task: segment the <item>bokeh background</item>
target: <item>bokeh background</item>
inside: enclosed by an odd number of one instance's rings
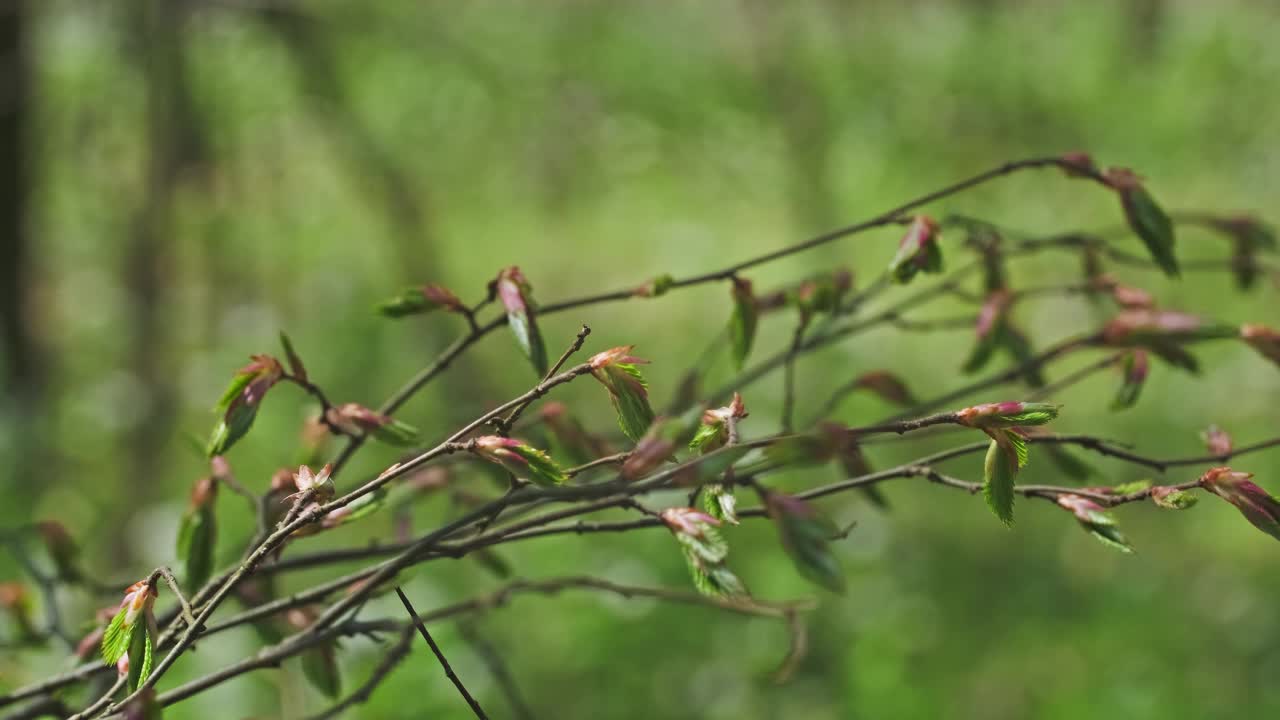
[[[371,308],[407,283],[442,282],[473,302],[502,265],[520,264],[543,302],[713,269],[861,218],[1006,160],[1086,148],[1103,163],[1135,167],[1167,208],[1255,211],[1277,220],[1280,6],[1243,0],[775,2],[255,2],[251,0],[4,1],[0,239],[4,323],[0,471],[5,527],[56,517],[73,530],[98,576],[132,579],[173,558],[173,539],[190,484],[208,470],[189,440],[213,426],[209,408],[249,352],[275,352],[277,330],[288,329],[313,375],[335,399],[376,405],[466,327],[455,317],[380,319]],[[1219,501],[1176,514],[1134,505],[1117,513],[1139,554],[1125,557],[1096,543],[1049,503],[1021,502],[1015,528],[1003,529],[977,498],[912,480],[888,485],[888,514],[847,495],[823,503],[836,520],[859,524],[837,548],[851,584],[846,597],[825,595],[796,576],[766,522],[732,529],[734,567],[761,598],[819,597],[808,656],[785,686],[768,681],[788,642],[782,625],[703,609],[579,594],[521,598],[474,625],[503,657],[536,718],[883,718],[1268,717],[1280,713],[1277,545]],[[1104,372],[1065,393],[1059,431],[1105,434],[1158,457],[1201,454],[1200,429],[1217,422],[1244,444],[1280,431],[1280,371],[1235,342],[1198,349],[1206,371],[1198,378],[1157,366],[1135,410],[1107,411],[1117,377]],[[563,348],[581,322],[593,327],[589,349],[636,343],[659,402],[728,318],[728,291],[715,285],[556,315],[543,322],[549,346]],[[893,367],[925,398],[959,385],[969,331],[916,334],[884,329],[806,358],[799,368],[801,418],[832,388],[866,370]],[[584,572],[632,583],[688,587],[679,551],[664,531],[614,536],[557,537],[504,547],[503,556],[525,577]],[[1110,195],[1044,171],[1017,175],[942,202],[931,213],[960,212],[1043,233],[1113,226],[1121,219]],[[492,334],[402,412],[432,440],[534,379],[506,333]],[[1225,273],[1190,273],[1179,283],[1144,268],[1114,267],[1119,278],[1154,292],[1162,304],[1234,323],[1280,321],[1275,283],[1240,294]],[[170,709],[166,717],[293,717],[326,705],[289,665],[253,674]],[[239,479],[257,491],[297,454],[299,424],[314,409],[293,389],[279,388],[230,460]],[[891,228],[825,246],[750,273],[761,288],[847,265],[865,285],[889,262],[900,231]],[[467,709],[421,650],[356,717],[465,717]],[[490,589],[501,583],[472,561],[427,564],[406,583],[420,611]],[[1106,319],[1084,299],[1054,297],[1020,309],[1037,348]],[[434,632],[471,689],[497,718],[514,712],[479,656],[450,624]],[[259,640],[247,629],[205,641],[161,683],[169,687],[251,653]],[[0,654],[0,687],[13,687],[69,665],[63,653]],[[1014,286],[1074,282],[1079,270],[1069,255],[1044,255],[1014,265]],[[776,374],[746,389],[750,435],[775,431],[782,379]],[[232,562],[253,526],[238,497],[222,494],[220,555]],[[602,391],[585,381],[558,394],[593,426],[613,428]],[[880,467],[962,440],[950,435],[869,447]],[[316,548],[387,537],[391,522],[378,516],[307,543]],[[379,655],[369,640],[351,640],[342,657],[346,685],[353,688]],[[1183,259],[1228,257],[1222,238],[1189,228],[1179,235]],[[386,465],[395,451],[369,446],[339,480],[340,487]],[[839,406],[838,419],[871,422],[894,409],[861,396]],[[1141,468],[1089,456],[1100,485],[1142,478]],[[1280,452],[1237,461],[1280,492]],[[831,468],[778,476],[780,487],[801,488],[836,479]],[[61,600],[77,628],[102,601],[68,592]],[[771,319],[761,331],[761,355],[786,343],[790,323]],[[443,497],[417,509],[420,528],[454,510]],[[954,317],[973,308],[949,299],[914,317]],[[1029,481],[1063,482],[1049,463],[1028,468]],[[981,477],[976,456],[951,467],[961,477]],[[1057,378],[1097,356],[1083,356],[1050,369]],[[323,572],[290,577],[290,588],[330,576]],[[730,377],[722,355],[711,377]],[[3,577],[21,573],[4,555]]]

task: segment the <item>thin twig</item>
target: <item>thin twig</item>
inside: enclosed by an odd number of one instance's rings
[[[506,698],[514,716],[520,720],[533,720],[534,716],[507,664],[496,647],[478,631],[473,621],[460,621],[457,625],[459,633],[486,666]]]
[[[424,622],[420,619],[409,600],[400,587],[396,586],[395,591],[422,637],[427,643],[441,665],[446,675],[454,685],[470,707],[475,715],[482,720],[487,720],[487,716],[479,704],[470,693],[457,675],[428,631]]]

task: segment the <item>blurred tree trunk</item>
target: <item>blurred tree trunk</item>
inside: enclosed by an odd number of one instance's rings
[[[174,312],[169,291],[174,280],[173,223],[174,200],[185,168],[196,165],[204,153],[196,116],[186,79],[186,57],[183,50],[186,4],[169,0],[137,0],[129,26],[135,31],[129,40],[146,89],[145,160],[143,193],[133,217],[130,241],[122,257],[122,274],[131,293],[131,318],[130,369],[146,389],[144,410],[138,423],[127,433],[128,475],[137,486],[136,490],[143,498],[164,466],[166,442],[172,437],[177,404],[171,329],[168,320]]]
[[[768,99],[784,138],[789,170],[789,193],[792,210],[802,228],[814,231],[833,226],[839,220],[829,178],[829,159],[832,143],[832,121],[822,89],[816,87],[803,71],[805,59],[797,56],[803,44],[793,41],[802,31],[790,15],[795,9],[784,3],[774,3],[763,0],[745,0],[745,15],[755,53],[757,75],[762,97]]]
[[[41,360],[34,315],[34,246],[29,228],[28,203],[32,164],[27,135],[31,113],[32,82],[30,58],[28,54],[30,10],[25,0],[1,0],[0,5],[0,350],[3,354],[0,382],[0,419],[7,421],[12,454],[5,469],[15,481],[6,488],[6,506],[18,512],[32,508],[40,483],[30,482],[31,473],[39,466],[47,443],[42,440],[43,399],[47,381]]]

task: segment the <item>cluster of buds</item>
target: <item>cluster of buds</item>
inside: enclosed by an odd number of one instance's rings
[[[620,346],[598,353],[589,359],[590,372],[606,389],[617,414],[619,425],[625,435],[633,441],[638,441],[653,422],[654,413],[650,405],[646,383],[637,366],[649,362],[629,354],[634,346]]]
[[[326,422],[350,436],[369,434],[381,441],[396,445],[409,445],[416,439],[418,433],[416,429],[405,423],[356,403],[346,403],[328,409],[325,415]]]
[[[1235,506],[1252,525],[1280,541],[1280,500],[1272,495],[1252,481],[1253,474],[1233,470],[1229,467],[1215,467],[1204,473],[1199,480],[1201,486]]]
[[[224,454],[233,444],[247,433],[255,419],[258,408],[267,391],[284,376],[284,369],[280,362],[272,356],[263,354],[251,356],[251,362],[237,372],[215,408],[220,417],[207,446],[207,452],[210,457]]]
[[[907,232],[901,240],[897,253],[890,263],[888,270],[894,280],[899,283],[908,283],[919,273],[937,273],[943,270],[943,258],[938,239],[940,234],[938,223],[927,215],[917,215],[912,220]]]
[[[545,486],[562,484],[567,481],[567,477],[562,469],[544,452],[516,439],[498,436],[482,436],[473,439],[470,443],[470,450],[479,457],[499,465],[517,477]]]
[[[397,318],[426,313],[439,309],[457,313],[465,314],[469,311],[462,302],[452,291],[438,284],[428,284],[424,286],[405,288],[400,294],[378,306],[378,311],[388,317]]]
[[[497,298],[506,312],[508,323],[519,346],[530,361],[539,376],[545,375],[548,367],[547,353],[536,318],[536,304],[533,300],[531,286],[518,266],[510,266],[500,271],[498,275],[489,285],[490,298]]]

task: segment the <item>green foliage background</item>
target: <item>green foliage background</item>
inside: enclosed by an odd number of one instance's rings
[[[210,404],[249,352],[272,352],[282,327],[334,399],[376,405],[465,328],[456,317],[380,320],[370,308],[408,282],[442,281],[470,303],[502,265],[520,264],[543,302],[712,269],[877,213],[901,201],[1009,159],[1087,148],[1101,163],[1134,166],[1167,208],[1254,210],[1277,221],[1280,8],[1265,2],[539,2],[306,2],[297,15],[263,13],[252,2],[197,3],[181,33],[150,35],[138,2],[37,3],[32,31],[37,95],[31,141],[39,159],[32,194],[40,343],[48,382],[39,409],[5,418],[0,443],[5,525],[57,517],[75,532],[102,577],[135,578],[172,559],[173,539],[190,484],[207,470],[185,437],[211,428]],[[837,522],[858,526],[837,548],[850,581],[847,597],[825,596],[810,620],[810,654],[787,686],[767,681],[788,643],[782,625],[694,608],[581,594],[524,598],[479,618],[478,628],[499,648],[538,717],[883,718],[1269,717],[1280,712],[1279,548],[1220,501],[1175,514],[1135,505],[1117,513],[1138,555],[1112,553],[1048,503],[1020,502],[1014,529],[1004,529],[977,498],[909,479],[886,486],[893,512],[881,514],[853,495],[824,503]],[[1137,408],[1115,415],[1106,409],[1117,378],[1104,372],[1070,391],[1057,431],[1107,434],[1155,456],[1199,455],[1201,428],[1218,422],[1244,444],[1277,434],[1280,371],[1235,343],[1204,345],[1199,379],[1157,365]],[[559,314],[542,322],[553,355],[584,322],[594,329],[588,349],[635,343],[659,403],[730,312],[727,284]],[[957,386],[970,338],[965,330],[922,335],[884,329],[806,358],[800,366],[801,418],[833,387],[868,369],[893,368],[924,398]],[[631,583],[689,586],[677,546],[662,530],[618,536],[565,536],[512,545],[502,552],[524,577],[587,573]],[[1044,233],[1117,225],[1121,213],[1109,194],[1051,172],[1014,175],[937,206]],[[497,332],[402,412],[433,439],[534,380],[509,337]],[[1162,304],[1233,322],[1280,322],[1274,282],[1240,295],[1225,274],[1192,273],[1175,283],[1150,270],[1115,267],[1118,277],[1154,292]],[[172,709],[165,717],[289,717],[325,705],[292,664],[229,683]],[[298,422],[312,409],[294,389],[275,390],[250,434],[229,456],[238,477],[257,491],[296,454]],[[358,717],[465,717],[465,707],[420,648]],[[889,228],[825,246],[749,274],[760,288],[847,264],[865,285],[891,258],[900,231]],[[761,598],[820,595],[795,574],[766,522],[730,530],[733,566]],[[491,589],[499,583],[471,560],[423,565],[406,585],[420,611]],[[1020,317],[1038,348],[1105,319],[1082,298],[1052,298],[1021,308]],[[247,628],[204,642],[161,683],[168,687],[252,653],[258,640]],[[434,631],[468,685],[496,717],[510,713],[489,673],[451,625]],[[1073,281],[1079,269],[1068,255],[1049,255],[1013,265],[1013,286]],[[775,431],[781,376],[745,388],[751,435]],[[16,686],[64,666],[56,652],[0,658],[0,687]],[[556,393],[597,427],[614,428],[605,392],[587,380]],[[224,492],[219,509],[224,559],[232,562],[252,527],[239,498]],[[950,435],[868,447],[879,467],[958,441]],[[306,545],[359,544],[389,532],[388,518],[374,517]],[[354,687],[378,654],[367,640],[351,640],[342,657],[347,687]],[[1182,231],[1181,258],[1226,258],[1229,246],[1211,234]],[[337,481],[341,489],[390,462],[395,451],[371,446]],[[839,420],[871,422],[893,409],[860,396],[840,406]],[[1280,492],[1280,452],[1236,462]],[[1089,456],[1102,485],[1141,478],[1139,468]],[[756,355],[786,343],[788,321],[765,320]],[[171,182],[147,180],[166,145],[182,156]],[[781,475],[778,485],[794,489],[835,479],[827,469]],[[1064,480],[1035,452],[1021,482]],[[418,528],[452,510],[439,500],[419,509]],[[958,476],[980,478],[980,455],[952,466]],[[951,317],[971,309],[944,302],[918,317]],[[68,610],[87,619],[95,604],[69,595]],[[1055,378],[1089,361],[1082,357],[1050,369]],[[394,596],[365,611],[397,613]],[[159,229],[152,244],[138,240],[146,222]],[[724,354],[712,378],[731,376]],[[187,114],[168,115],[185,93]]]

